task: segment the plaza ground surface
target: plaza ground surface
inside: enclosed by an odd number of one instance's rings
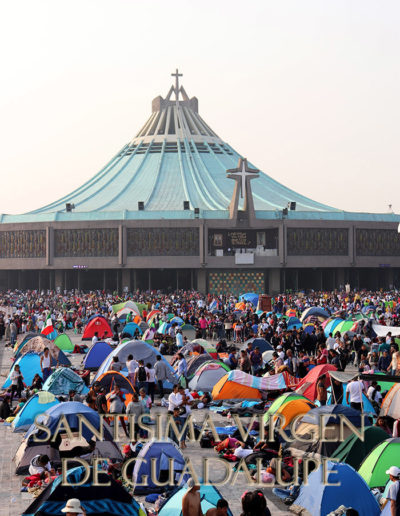
[[[0,516],[14,516],[21,515],[33,499],[31,494],[20,492],[22,477],[15,475],[15,467],[12,461],[15,453],[21,442],[23,435],[11,432],[11,428],[0,423]],[[254,486],[248,484],[247,479],[244,473],[239,473],[235,484],[228,483],[218,488],[222,496],[228,500],[234,516],[239,516],[241,511],[241,504],[240,497],[244,491],[254,488]],[[201,449],[198,443],[187,441],[187,448],[183,454],[189,457],[197,473],[201,476],[201,468],[203,457],[217,458],[217,453],[212,449]],[[268,506],[273,516],[278,516],[291,514],[283,503],[273,495],[270,488],[264,488],[263,491],[268,501]],[[8,374],[12,361],[12,352],[10,348],[4,348],[4,341],[0,341],[0,380],[2,384]],[[217,465],[210,465],[210,481],[221,480],[224,474],[223,469]],[[220,416],[212,417],[217,426],[227,426],[231,424],[231,420]],[[206,415],[207,410],[193,410],[193,416],[200,424]],[[72,355],[71,360],[76,367],[80,364],[84,355]],[[80,342],[80,336],[75,335],[71,332],[67,332],[74,344]],[[151,412],[166,413],[166,408],[156,407]],[[143,498],[138,497],[137,501],[144,501]],[[234,464],[230,464],[231,469]]]

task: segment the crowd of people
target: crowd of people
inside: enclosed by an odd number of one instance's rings
[[[400,295],[395,292],[317,292],[281,295],[272,300],[272,309],[268,312],[257,311],[255,306],[230,295],[203,295],[195,291],[164,294],[160,292],[137,292],[121,296],[116,293],[71,291],[67,292],[9,291],[0,294],[0,340],[7,346],[14,346],[18,336],[30,332],[41,333],[49,317],[59,333],[71,331],[80,334],[92,315],[99,314],[107,320],[114,333],[108,341],[115,347],[125,339],[124,325],[132,321],[132,314],[128,313],[124,322],[113,311],[113,305],[129,300],[146,305],[142,314],[144,321],[148,312],[158,311],[153,320],[154,327],[153,344],[160,352],[154,365],[129,355],[126,362],[127,376],[136,391],[127,405],[124,394],[117,384],[108,392],[97,382],[92,383],[87,396],[80,396],[73,391],[68,392],[68,400],[81,401],[100,414],[121,414],[140,416],[153,414],[157,397],[173,418],[178,429],[184,428],[186,419],[194,408],[207,408],[212,400],[209,393],[194,393],[189,391],[186,377],[188,340],[177,323],[170,324],[166,333],[158,331],[172,314],[194,328],[197,338],[212,341],[230,370],[237,369],[254,376],[273,375],[286,371],[293,377],[302,379],[317,365],[332,364],[339,372],[354,367],[359,373],[378,372],[391,376],[400,376],[400,356],[398,342],[390,330],[382,337],[373,333],[372,322],[395,329],[400,325]],[[263,458],[262,482],[271,485],[275,484],[281,443],[277,437],[268,441],[244,440],[237,433],[213,444],[220,457],[230,461],[244,459],[248,465],[254,465],[257,458]],[[10,388],[4,394],[0,407],[0,417],[3,421],[16,416],[32,394],[39,391],[52,371],[48,349],[44,349],[40,362],[41,374],[36,375],[31,385],[27,385],[17,364],[12,371]],[[306,309],[317,306],[331,314],[348,318],[369,307],[368,320],[359,325],[356,332],[331,332],[326,336],[321,320],[314,318],[312,331],[306,331],[302,324],[288,327],[287,311],[299,318]],[[376,381],[368,382],[355,379],[348,384],[345,399],[352,408],[362,411],[362,393],[366,394],[378,414],[384,393]],[[32,460],[28,478],[24,480],[24,489],[35,480],[51,481],[56,474],[47,456],[39,455]],[[242,494],[242,515],[270,514],[263,491],[254,490]],[[294,482],[288,489],[274,488],[274,494],[289,505],[297,497],[299,487],[295,481],[292,462],[287,460],[278,474],[287,482]],[[192,481],[183,500],[182,515],[202,514],[197,484]],[[161,355],[176,353],[174,365],[176,375],[180,381],[165,398],[164,383],[168,376],[168,368]],[[399,437],[399,422],[377,416],[376,424],[390,436]],[[129,458],[147,433],[135,423],[134,440],[126,450],[125,459]],[[325,376],[319,376],[317,384],[317,401],[320,406],[326,405],[328,396]],[[255,338],[263,339],[272,345],[273,351],[269,361],[265,360],[258,346],[250,341]],[[221,498],[216,508],[206,511],[208,516],[228,514],[229,503]],[[332,389],[336,404],[344,401],[344,395],[340,382],[333,380]],[[68,514],[84,513],[78,500],[69,500],[64,511]],[[182,448],[186,449],[186,432],[178,439],[172,431],[169,437]],[[122,371],[122,365],[115,356],[109,370]],[[128,439],[130,429],[122,418],[121,427]],[[103,336],[96,333],[88,347],[94,346]],[[394,498],[394,487],[388,497],[397,508],[399,504]],[[205,351],[198,342],[194,351],[201,354]],[[354,509],[348,508],[342,514],[356,515]],[[390,474],[398,484],[399,474]]]

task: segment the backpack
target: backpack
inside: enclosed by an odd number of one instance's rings
[[[138,380],[139,382],[143,382],[147,380],[147,377],[145,367],[141,366],[138,369]]]
[[[199,443],[201,448],[212,448],[214,444],[213,437],[211,432],[204,432],[202,436]]]

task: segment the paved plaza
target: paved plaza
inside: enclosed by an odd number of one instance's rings
[[[22,439],[22,434],[13,433],[10,427],[0,424],[0,516],[20,516],[32,501],[32,494],[20,492],[22,477],[14,475],[15,469],[12,459]],[[234,485],[229,484],[218,487],[223,497],[229,501],[230,507],[234,516],[239,516],[241,511],[241,504],[240,497],[244,491],[250,489],[244,473],[239,473]],[[217,458],[217,453],[212,449],[206,449],[200,448],[198,443],[187,442],[187,448],[183,454],[189,457],[197,472],[201,477],[201,466],[203,457]],[[268,500],[268,505],[272,515],[277,516],[290,514],[286,506],[279,501],[272,493],[270,488],[262,489]],[[3,382],[9,371],[12,361],[12,353],[10,348],[6,348],[2,345],[0,350],[1,380]],[[224,473],[221,469],[213,467],[211,462],[210,471],[210,480],[220,480]],[[230,419],[215,416],[214,420],[217,426],[226,426],[230,424]],[[202,422],[206,412],[205,410],[194,410],[193,415],[197,422]],[[72,363],[77,366],[81,363],[83,355],[71,355]],[[80,342],[80,337],[68,332],[71,339],[74,343]],[[151,413],[159,411],[165,413],[166,409],[156,407]],[[137,497],[137,501],[144,501],[142,497]]]

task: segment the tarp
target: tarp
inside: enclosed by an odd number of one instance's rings
[[[327,485],[323,482],[324,474],[323,476],[322,465],[317,470],[312,472],[309,476],[308,485],[301,485],[299,496],[295,501],[292,508],[294,512],[296,508],[302,508],[308,511],[311,516],[325,516],[336,509],[341,505],[352,508],[358,511],[359,516],[378,516],[380,513],[379,505],[364,481],[351,466],[344,464],[337,464],[329,461],[327,465],[327,484],[341,483],[339,486]]]
[[[330,364],[324,364],[313,367],[307,374],[300,382],[297,387],[296,392],[306,397],[311,401],[315,401],[317,394],[317,383],[318,379],[323,375],[327,375],[326,382],[326,387],[328,387],[330,383],[329,380],[329,372],[338,370],[336,367]]]
[[[98,341],[95,345],[90,348],[83,361],[83,365],[85,369],[93,370],[97,370],[103,362],[112,351],[112,347],[107,343],[102,341]]]
[[[392,336],[400,336],[400,328],[398,325],[397,327],[387,326],[380,325],[376,323],[372,323],[372,328],[378,337],[384,337],[388,334],[387,333],[391,332]]]
[[[66,368],[58,368],[49,376],[43,386],[43,390],[51,392],[55,395],[68,395],[69,391],[72,390],[76,391],[79,394],[83,395],[87,394],[89,390],[85,384],[82,378],[76,373],[70,369]]]
[[[230,368],[224,364],[220,362],[205,362],[196,372],[194,376],[189,383],[189,389],[195,391],[211,392],[214,386],[222,377],[226,375]]]
[[[54,341],[54,343],[60,350],[68,352],[72,352],[74,350],[74,346],[71,341],[67,334],[60,334]]]
[[[39,391],[31,397],[19,411],[16,416],[11,425],[14,432],[26,432],[34,422],[37,415],[44,412],[54,405],[58,404],[59,402],[51,392]]]
[[[374,426],[370,426],[365,429],[362,440],[355,434],[351,435],[344,441],[340,445],[334,453],[332,457],[338,459],[339,462],[345,462],[357,470],[365,458],[372,450],[376,446],[387,439],[388,435],[385,431],[378,427]]]
[[[67,485],[70,484],[76,484],[84,480],[86,471],[84,467],[79,467],[71,469],[67,472],[66,485],[62,484],[63,479],[62,475],[57,478],[50,484],[43,491],[30,505],[21,516],[33,516],[39,513],[44,516],[62,515],[61,511],[65,506],[67,500],[73,498],[78,498],[87,515],[94,516],[108,515],[113,516],[145,516],[144,512],[140,509],[139,505],[124,487],[118,483],[104,471],[98,472],[98,485],[94,485],[93,468],[90,468],[90,472],[89,479],[82,485],[78,487]]]
[[[162,507],[159,513],[159,516],[182,516],[182,500],[187,491],[187,487],[183,487],[176,492],[176,493],[172,495]],[[217,503],[222,497],[218,490],[213,485],[200,485],[200,490],[199,492],[200,496],[202,513],[206,514],[208,510],[216,508]],[[229,516],[233,516],[229,508],[226,514]]]
[[[96,332],[100,341],[105,338],[112,337],[113,333],[107,321],[102,317],[96,317],[90,321],[85,327],[84,332],[82,336],[82,340],[91,340]]]
[[[174,481],[178,481],[185,466],[185,461],[181,451],[172,440],[168,439],[157,441],[153,439],[147,442],[139,452],[137,459],[144,458],[146,462],[138,460],[135,463],[133,473],[134,493],[139,494],[153,492],[159,492],[164,490],[164,488],[156,486],[153,481],[151,474],[151,459],[155,459],[156,465],[155,470],[158,474],[158,480],[169,478],[167,472],[169,468],[169,458],[173,459],[173,464],[175,476]],[[145,482],[143,476],[148,476]],[[147,484],[141,487],[138,484]]]
[[[263,377],[261,378],[253,376],[238,370],[233,370],[227,375],[221,378],[212,391],[212,397],[214,400],[219,399],[262,399],[261,391],[278,390],[287,389],[283,374],[279,374],[268,377]]]
[[[391,466],[400,463],[400,438],[389,438],[377,445],[367,456],[362,463],[358,471],[367,483],[370,488],[385,486],[388,479],[386,472]]]

